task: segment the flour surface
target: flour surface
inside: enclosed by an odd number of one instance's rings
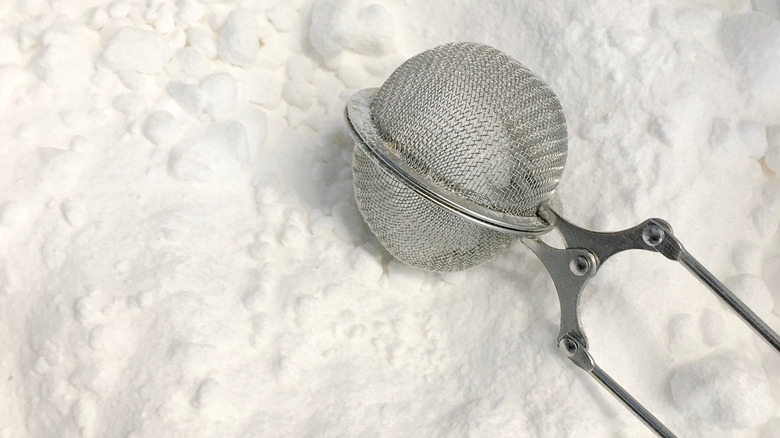
[[[568,163],[557,193],[568,219],[596,230],[619,230],[656,216],[668,220],[685,246],[775,329],[780,330],[780,5],[776,0],[575,1],[235,0],[8,0],[0,6],[0,338],[0,437],[504,437],[582,437],[651,436],[643,425],[555,348],[560,310],[552,282],[540,262],[522,245],[513,246],[495,260],[462,273],[436,274],[419,271],[393,260],[368,230],[353,200],[350,139],[342,116],[346,100],[359,89],[378,86],[408,57],[448,41],[487,42],[517,59],[552,87],[563,105],[570,135]],[[680,436],[769,438],[780,436],[780,358],[682,268],[652,253],[625,253],[606,263],[582,296],[583,322],[597,362]]]

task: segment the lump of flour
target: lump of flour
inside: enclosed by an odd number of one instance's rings
[[[680,367],[675,373],[671,381],[673,399],[682,414],[686,417],[731,429],[739,429],[758,426],[766,422],[777,408],[770,392],[768,376],[761,367],[734,350],[703,358]]]
[[[168,173],[172,178],[183,181],[196,181],[203,182],[211,180],[224,180],[240,173],[240,166],[246,162],[248,154],[247,132],[243,125],[236,121],[228,121],[210,126],[205,132],[195,132],[170,150],[168,161]]]
[[[772,110],[780,109],[780,22],[762,13],[756,12],[750,12],[731,16],[725,19],[721,35],[721,41],[725,57],[733,68],[741,74],[744,86],[751,92],[753,98],[762,106]]]
[[[115,71],[134,71],[144,73],[158,73],[171,60],[171,51],[165,39],[159,34],[153,31],[132,27],[125,27],[120,29],[106,47],[100,56],[100,61],[109,68]]]
[[[335,56],[345,49],[350,49],[358,53],[376,56],[386,55],[395,51],[395,33],[393,20],[386,8],[379,4],[371,4],[363,8],[359,8],[352,2],[348,0],[320,0],[313,5],[311,24],[309,32],[310,41],[315,49],[322,55],[326,57]]]
[[[236,9],[231,12],[225,20],[221,27],[217,44],[217,51],[220,58],[226,62],[242,66],[251,64],[255,62],[260,45],[260,28],[254,14],[250,11],[242,9]]]

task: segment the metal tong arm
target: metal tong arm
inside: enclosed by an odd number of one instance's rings
[[[679,262],[683,266],[726,304],[776,351],[780,354],[780,336],[688,252],[673,234],[671,227],[667,222],[656,218],[647,220],[634,228],[614,233],[600,233],[582,229],[568,222],[549,207],[545,206],[540,209],[540,215],[554,225],[565,241],[568,248],[586,248],[592,252],[597,261],[597,266],[609,257],[619,252],[630,249],[655,250],[671,260]]]
[[[746,323],[780,354],[780,336],[751,310],[722,283],[715,277],[680,245],[681,250],[679,256],[678,261],[722,300]],[[676,240],[671,234],[669,238]]]
[[[623,231],[608,233],[585,230],[568,222],[548,206],[542,206],[538,214],[559,232],[565,243],[565,249],[552,248],[537,237],[524,237],[522,242],[533,251],[546,267],[555,284],[561,308],[561,324],[558,339],[558,346],[573,363],[587,372],[624,404],[627,408],[660,437],[667,438],[676,436],[602,370],[597,365],[588,351],[588,341],[581,324],[579,313],[579,300],[585,285],[596,273],[601,264],[611,256],[628,249],[640,249],[659,252],[669,259],[680,263],[720,298],[776,350],[780,353],[780,337],[762,320],[757,316],[723,284],[686,251],[680,241],[674,236],[670,224],[660,219],[649,219],[634,227]]]
[[[561,308],[561,320],[558,345],[566,357],[593,377],[657,435],[663,438],[675,438],[675,435],[595,363],[588,350],[588,341],[581,324],[579,313],[579,302],[582,291],[587,283],[596,273],[601,264],[612,255],[631,249],[640,249],[656,251],[661,242],[657,241],[658,230],[668,229],[668,225],[660,219],[650,219],[632,228],[623,231],[611,233],[600,233],[582,229],[571,224],[548,208],[545,218],[558,230],[568,247],[561,249],[553,248],[537,238],[522,238],[523,243],[532,250],[543,263],[550,274],[556,287]]]
[[[650,219],[632,228],[616,232],[596,232],[580,228],[570,223],[547,206],[540,210],[540,215],[554,226],[564,240],[566,248],[560,249],[552,247],[537,238],[522,238],[523,242],[544,264],[555,284],[561,308],[561,322],[558,342],[566,335],[573,336],[583,347],[588,348],[588,341],[581,324],[579,313],[579,301],[582,291],[589,280],[595,275],[602,263],[610,257],[620,252],[632,249],[642,249],[652,251],[660,251],[654,237],[662,227],[668,229],[668,225],[660,219]]]
[[[561,310],[561,322],[558,340],[558,345],[564,355],[594,378],[619,400],[638,418],[661,438],[675,438],[674,434],[606,373],[598,367],[587,349],[588,341],[581,324],[578,307],[581,293],[587,283],[595,274],[600,264],[600,260],[593,252],[579,248],[556,249],[546,244],[537,238],[524,238],[523,243],[531,249],[544,264],[552,278],[558,293]],[[640,236],[643,227],[624,231],[627,236],[635,235],[639,229]],[[623,236],[618,238],[626,242],[634,240]]]
[[[657,250],[671,260],[677,261],[683,266],[727,305],[748,325],[772,347],[776,352],[780,353],[780,336],[761,319],[731,291],[689,253],[672,233],[671,229],[667,224],[655,238],[658,243]]]
[[[621,386],[597,365],[587,349],[570,336],[564,335],[559,343],[559,347],[565,356],[567,356],[571,361],[589,374],[622,403],[639,419],[658,436],[664,438],[676,438],[676,436],[662,423],[634,398]]]

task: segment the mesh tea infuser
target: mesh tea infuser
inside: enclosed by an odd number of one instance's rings
[[[683,265],[727,304],[779,353],[780,337],[684,249],[666,221],[652,218],[630,229],[613,233],[595,232],[577,227],[558,214],[549,204],[563,171],[567,154],[567,130],[561,105],[550,88],[520,63],[490,46],[473,43],[450,43],[418,54],[396,69],[380,88],[360,90],[349,100],[344,114],[355,142],[353,166],[355,195],[358,207],[372,231],[391,254],[409,265],[432,271],[464,270],[493,258],[518,238],[544,263],[557,289],[561,311],[558,345],[564,355],[598,381],[659,436],[674,437],[668,429],[598,366],[588,351],[588,341],[580,321],[578,305],[582,289],[606,259],[629,248],[655,251]],[[553,248],[538,237],[555,229],[564,241],[564,249]]]

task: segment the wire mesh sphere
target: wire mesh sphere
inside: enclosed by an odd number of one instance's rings
[[[567,152],[567,134],[564,116],[559,101],[549,87],[518,62],[494,48],[477,43],[451,43],[423,52],[401,65],[374,94],[370,104],[370,125],[386,148],[402,162],[439,190],[494,212],[528,219],[529,223],[538,222],[537,208],[550,200],[563,171]],[[395,174],[372,159],[371,150],[356,137],[353,168],[356,201],[368,225],[388,251],[401,261],[426,270],[447,271],[466,269],[494,257],[518,237],[480,225],[430,201],[412,189]]]

